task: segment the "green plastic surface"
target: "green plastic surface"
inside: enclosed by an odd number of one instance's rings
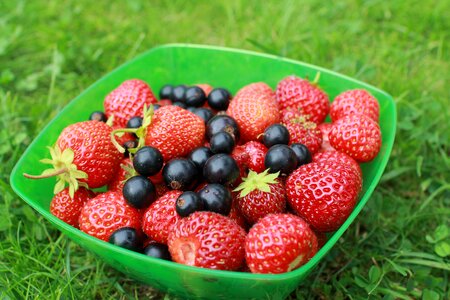
[[[396,111],[394,101],[390,95],[370,85],[319,67],[281,57],[240,50],[209,46],[182,44],[172,44],[154,48],[116,69],[99,80],[72,101],[46,126],[25,152],[16,165],[11,175],[11,185],[17,194],[67,236],[87,250],[95,253],[106,262],[127,275],[161,290],[188,298],[231,299],[282,299],[295,289],[328,252],[354,220],[367,202],[380,179],[388,161],[393,145],[396,127]],[[266,275],[237,272],[219,271],[197,268],[152,258],[117,247],[92,237],[70,226],[50,214],[49,209],[55,179],[31,180],[22,177],[23,172],[39,174],[46,167],[38,161],[49,156],[46,146],[53,144],[64,127],[72,123],[87,120],[91,111],[103,109],[103,100],[106,95],[126,79],[138,78],[147,82],[156,94],[163,84],[185,84],[208,83],[215,87],[225,87],[234,93],[241,87],[251,82],[264,81],[274,88],[281,79],[292,74],[313,79],[317,72],[321,72],[319,84],[332,99],[339,93],[348,89],[361,88],[367,89],[378,99],[380,106],[380,123],[383,141],[380,153],[373,161],[362,165],[364,177],[363,189],[358,203],[353,212],[339,230],[330,236],[328,241],[312,260],[300,268],[291,272],[277,275]]]

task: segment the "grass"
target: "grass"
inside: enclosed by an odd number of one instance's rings
[[[22,152],[43,127],[67,102],[100,77],[137,54],[156,45],[173,42],[183,42],[220,45],[276,54],[322,66],[368,82],[394,95],[398,111],[398,128],[396,141],[389,165],[379,185],[365,209],[324,261],[291,295],[291,299],[449,299],[450,249],[450,161],[449,134],[450,130],[449,89],[449,55],[450,3],[446,1],[348,1],[326,6],[322,1],[127,1],[110,3],[106,1],[51,1],[8,1],[0,3],[0,283],[1,299],[54,299],[65,298],[104,299],[173,298],[127,278],[68,240],[16,196],[9,186],[9,174]]]

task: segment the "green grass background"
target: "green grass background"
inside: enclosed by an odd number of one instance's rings
[[[393,94],[398,110],[398,127],[396,141],[389,165],[378,187],[364,210],[332,251],[290,297],[301,299],[450,299],[449,284],[450,262],[450,111],[449,66],[450,1],[340,1],[333,4],[323,1],[116,1],[6,1],[0,3],[0,299],[99,299],[176,298],[161,293],[128,278],[108,266],[67,239],[16,196],[9,185],[9,174],[23,151],[45,124],[51,120],[65,104],[102,76],[146,49],[165,43],[178,42],[219,45],[252,50],[284,56],[325,67],[369,83]]]

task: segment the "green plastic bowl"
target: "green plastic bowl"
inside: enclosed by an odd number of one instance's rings
[[[72,101],[46,126],[25,152],[16,165],[11,175],[11,185],[17,194],[67,236],[87,250],[93,252],[110,265],[131,277],[163,291],[187,298],[240,299],[281,299],[289,295],[314,268],[333,246],[355,219],[366,203],[378,183],[388,161],[394,140],[396,125],[396,111],[394,101],[390,95],[370,85],[319,67],[280,57],[247,51],[217,47],[185,44],[172,44],[154,48],[118,68],[95,83]],[[380,123],[383,141],[380,153],[372,162],[362,165],[364,183],[361,198],[354,210],[345,223],[332,235],[324,246],[307,264],[292,272],[276,275],[267,275],[202,269],[148,257],[138,253],[129,251],[94,238],[74,228],[54,217],[49,211],[49,205],[53,195],[54,178],[37,181],[27,179],[22,176],[24,172],[38,174],[46,167],[38,161],[49,156],[46,146],[54,144],[59,134],[67,125],[88,119],[91,111],[103,109],[103,100],[106,95],[126,79],[137,78],[146,81],[156,93],[165,84],[185,84],[208,83],[215,87],[226,87],[234,93],[243,86],[252,82],[263,81],[275,88],[277,83],[286,76],[294,74],[301,77],[313,78],[320,72],[320,85],[332,99],[339,93],[349,89],[363,88],[369,91],[378,99],[380,106]]]

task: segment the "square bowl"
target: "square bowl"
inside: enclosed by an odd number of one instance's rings
[[[285,58],[248,51],[218,47],[186,44],[171,44],[154,48],[119,67],[96,82],[68,104],[42,131],[24,153],[14,168],[11,177],[11,186],[17,194],[62,232],[85,249],[94,253],[110,265],[129,276],[163,291],[188,298],[240,299],[253,298],[282,299],[295,289],[298,285],[313,269],[333,246],[355,219],[370,197],[380,179],[388,161],[393,145],[396,127],[396,109],[392,97],[383,91],[367,84],[329,70]],[[185,84],[208,83],[215,87],[224,86],[234,93],[243,86],[252,82],[263,81],[275,88],[277,83],[286,76],[294,74],[301,77],[313,78],[320,71],[320,87],[328,93],[330,100],[347,89],[364,88],[378,99],[380,106],[380,124],[383,140],[380,152],[374,160],[361,166],[364,174],[362,190],[359,201],[354,210],[343,225],[329,237],[328,241],[307,264],[291,272],[274,275],[212,270],[193,267],[153,258],[118,247],[90,236],[61,221],[50,213],[49,207],[53,194],[54,179],[46,179],[38,181],[28,180],[21,175],[25,172],[32,173],[40,173],[46,167],[38,160],[49,156],[46,146],[54,144],[60,132],[70,124],[88,119],[90,112],[103,109],[103,101],[106,95],[125,80],[135,78],[145,80],[155,92],[165,84]]]

